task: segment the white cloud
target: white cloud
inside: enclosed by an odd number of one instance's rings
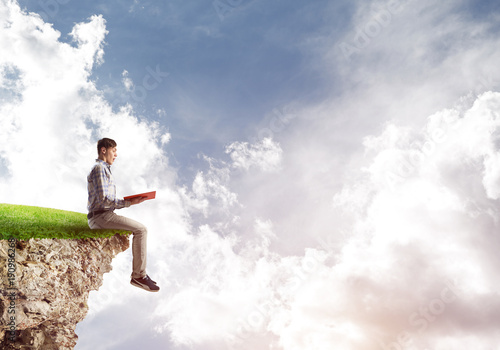
[[[77,44],[76,48],[58,41],[60,34],[35,15],[25,15],[14,5],[1,4],[3,11],[10,14],[3,21],[12,21],[12,25],[2,30],[0,40],[9,51],[9,55],[3,55],[0,63],[3,68],[3,81],[9,80],[9,89],[19,97],[2,104],[0,111],[2,115],[2,139],[0,143],[0,153],[10,176],[0,184],[5,197],[14,202],[28,204],[50,206],[80,211],[86,211],[84,174],[88,171],[96,153],[94,144],[98,138],[106,136],[115,138],[119,145],[119,161],[123,158],[122,166],[117,168],[117,176],[128,174],[128,181],[121,181],[123,191],[135,191],[145,188],[147,180],[153,180],[148,167],[154,167],[165,170],[168,162],[154,140],[160,131],[157,126],[139,120],[127,106],[115,114],[89,78],[93,67],[102,61],[104,38],[107,32],[104,19],[100,16],[90,17],[89,22],[76,24],[71,34]],[[75,194],[73,198],[66,196],[70,192]],[[167,175],[164,183],[171,181]],[[8,75],[13,71],[18,73]]]
[[[221,221],[225,221],[232,216],[230,212],[232,208],[239,206],[238,198],[236,193],[232,192],[229,186],[229,181],[231,174],[230,168],[222,161],[217,161],[207,156],[203,156],[204,160],[210,165],[207,171],[198,171],[195,177],[190,190],[184,187],[180,191],[186,207],[192,212],[201,212],[206,219],[209,215],[215,217],[222,215]]]
[[[176,188],[174,184],[175,174],[170,168],[161,147],[170,140],[170,135],[157,124],[148,122],[137,116],[131,106],[127,105],[115,112],[90,79],[92,68],[102,60],[102,46],[106,30],[102,17],[92,17],[88,23],[76,25],[72,33],[78,45],[74,47],[58,41],[60,35],[34,15],[23,13],[16,7],[3,4],[1,9],[8,7],[23,28],[1,32],[1,40],[13,46],[22,47],[3,66],[18,69],[14,80],[3,74],[3,86],[15,90],[20,97],[2,105],[2,129],[1,153],[10,174],[2,177],[0,186],[3,196],[11,202],[60,208],[85,212],[86,200],[85,178],[95,158],[95,142],[102,136],[112,137],[118,144],[118,158],[112,169],[118,184],[118,196],[148,190],[157,190],[157,200],[126,210],[121,214],[135,218],[146,224],[149,230],[149,271],[166,292],[158,298],[154,321],[144,316],[141,301],[145,294],[128,286],[131,255],[129,250],[114,261],[114,269],[99,292],[91,294],[89,302],[91,309],[89,316],[78,329],[85,329],[105,315],[118,305],[131,305],[128,312],[142,319],[142,326],[133,331],[139,334],[159,325],[156,329],[171,336],[172,341],[182,344],[224,343],[233,336],[235,319],[252,311],[252,307],[262,295],[261,284],[267,282],[272,265],[266,262],[271,236],[271,223],[257,220],[254,240],[244,246],[245,255],[241,257],[234,251],[239,243],[230,232],[219,237],[211,227],[191,228],[193,220],[188,213],[215,217],[214,226],[219,234],[227,221],[231,222],[237,219],[230,211],[239,205],[236,194],[230,188],[231,169],[227,164],[207,157],[209,169],[198,172],[190,189]],[[38,31],[37,26],[45,26],[47,33],[38,33],[34,44],[51,48],[50,55],[42,56],[37,65],[23,64],[24,57],[32,55],[31,46],[25,44],[26,30]],[[266,169],[277,163],[268,157],[279,148],[272,143],[262,145],[252,162],[263,160]],[[91,338],[83,336],[78,346],[93,347]],[[105,346],[122,346],[115,337],[105,340]],[[11,68],[5,68],[3,72],[11,72]],[[246,271],[254,277],[249,280]],[[258,263],[253,259],[264,259]]]
[[[90,22],[84,23],[77,23],[70,34],[78,44],[79,54],[78,56],[85,61],[87,70],[90,71],[90,70],[94,64],[101,64],[103,61],[104,52],[103,47],[105,37],[108,33],[105,27],[105,21],[103,17],[95,15],[90,18]]]
[[[122,72],[122,82],[126,90],[126,91],[130,92],[134,88],[134,84],[132,80],[129,78],[127,69]]]
[[[13,202],[22,202],[26,204],[63,203],[74,209],[76,203],[70,200],[61,200],[65,191],[60,185],[61,180],[75,185],[75,174],[86,164],[82,162],[82,149],[78,148],[83,140],[90,143],[90,136],[76,110],[82,99],[80,91],[91,88],[87,80],[92,66],[88,60],[88,47],[84,44],[76,48],[56,42],[60,34],[47,24],[43,23],[39,17],[23,15],[16,6],[8,6],[2,4],[3,11],[8,13],[4,21],[12,21],[12,25],[3,29],[0,34],[0,40],[9,54],[4,54],[0,60],[0,65],[20,73],[12,77],[11,92],[19,97],[1,104],[3,138],[0,142],[0,153],[8,169],[9,179],[1,183],[2,193]],[[96,16],[89,23],[100,27],[100,20]],[[66,171],[74,166],[75,172]]]
[[[281,164],[283,151],[279,145],[270,138],[265,138],[255,144],[250,144],[247,142],[235,142],[226,147],[226,153],[229,154],[233,162],[232,167],[248,170],[252,167],[255,167],[263,171],[271,172],[279,170]]]
[[[163,134],[161,138],[161,142],[164,146],[164,144],[168,144],[171,140],[171,134],[167,132],[168,133]]]
[[[404,342],[410,345],[451,347],[447,334],[449,327],[462,330],[464,340],[476,331],[463,323],[463,318],[473,310],[467,311],[467,300],[474,297],[478,303],[496,290],[497,286],[488,271],[499,263],[487,247],[497,224],[498,214],[491,210],[495,205],[489,197],[489,183],[485,179],[498,177],[498,169],[488,166],[491,156],[499,152],[493,140],[500,126],[496,107],[500,97],[499,93],[485,93],[468,109],[459,115],[458,111],[445,110],[430,117],[425,131],[411,135],[403,128],[391,125],[378,138],[369,138],[365,145],[373,155],[372,164],[366,170],[367,177],[360,183],[351,182],[351,199],[362,223],[357,222],[353,235],[358,238],[345,245],[338,264],[333,267],[333,271],[348,271],[359,280],[355,287],[367,286],[363,297],[365,310],[360,310],[362,319],[356,324],[367,322],[370,312],[374,320],[381,316],[386,320],[377,324],[365,324],[364,329],[377,329],[378,339],[386,344],[396,343],[401,332],[408,332],[410,340]],[[450,282],[454,280],[458,291],[455,299],[444,292]],[[432,309],[430,320],[419,322],[425,307]],[[374,193],[370,199],[358,198],[368,192]],[[376,298],[372,302],[366,297],[371,294]],[[454,338],[462,338],[461,333],[455,333]],[[442,292],[446,300],[439,302]],[[346,198],[342,191],[342,205]],[[419,332],[419,324],[426,329]],[[399,171],[404,168],[412,171]],[[359,192],[358,187],[366,188]],[[361,209],[359,203],[365,203]]]

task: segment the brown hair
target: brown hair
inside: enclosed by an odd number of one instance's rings
[[[97,150],[99,155],[100,153],[100,151],[103,147],[107,149],[112,147],[116,147],[117,145],[115,141],[109,138],[103,138],[99,140],[97,144]]]

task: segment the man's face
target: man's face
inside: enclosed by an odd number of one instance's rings
[[[104,149],[104,147],[102,151],[103,153],[104,162],[105,160],[108,164],[112,165],[117,156],[117,148],[115,147],[109,147],[111,148]]]

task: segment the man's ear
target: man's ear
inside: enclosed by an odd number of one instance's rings
[[[105,147],[101,147],[101,151],[104,155],[106,152],[106,148]]]

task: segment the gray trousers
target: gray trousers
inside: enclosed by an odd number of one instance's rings
[[[147,248],[147,230],[145,226],[134,220],[118,215],[111,211],[97,215],[88,220],[89,227],[92,229],[115,229],[132,231],[133,236],[132,249],[133,261],[132,278],[141,278],[146,276]]]

